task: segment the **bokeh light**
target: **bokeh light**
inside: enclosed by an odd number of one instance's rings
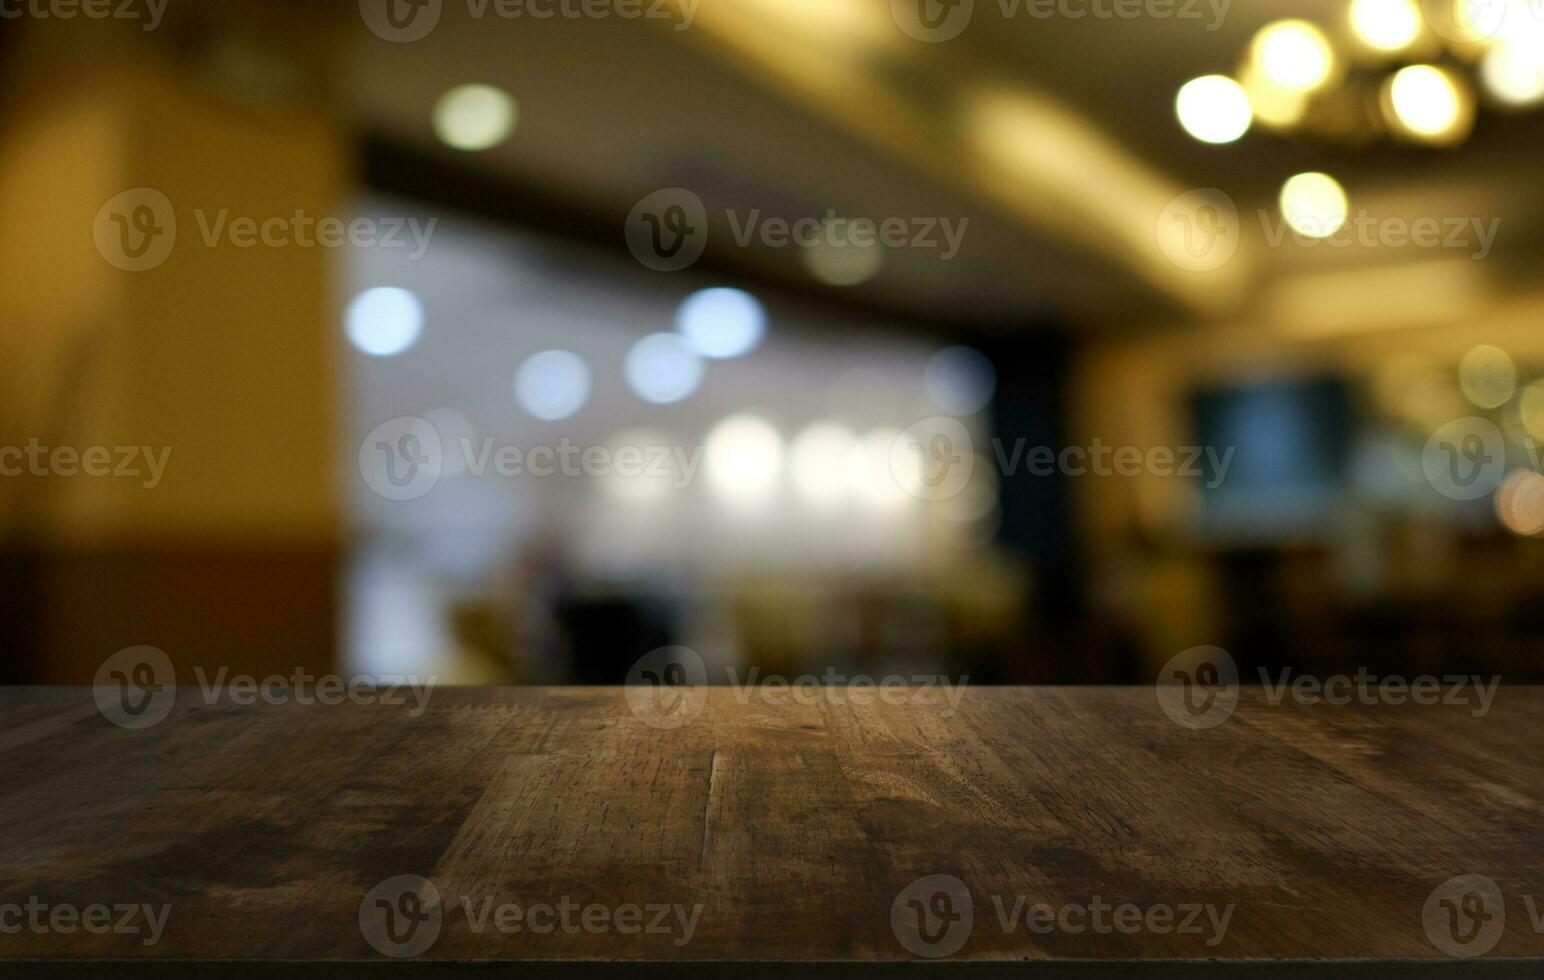
[[[1183,128],[1193,137],[1206,143],[1223,144],[1236,141],[1248,131],[1253,117],[1249,96],[1240,84],[1227,76],[1214,74],[1200,77],[1187,82],[1178,92],[1175,103],[1176,113]]]
[[[1318,89],[1328,81],[1336,68],[1335,55],[1324,33],[1312,23],[1299,19],[1286,19],[1269,24],[1255,35],[1251,48],[1251,58],[1272,85],[1288,91],[1307,92]]]
[[[1533,536],[1544,532],[1544,476],[1530,470],[1517,470],[1507,475],[1495,494],[1495,508],[1497,517],[1505,528],[1515,534],[1523,536]]]
[[[372,356],[383,357],[397,355],[414,345],[421,334],[424,317],[422,303],[412,291],[395,287],[378,287],[364,290],[351,301],[345,315],[345,328],[348,339],[359,350]]]
[[[1533,105],[1544,100],[1544,59],[1540,52],[1519,44],[1503,44],[1488,51],[1481,61],[1480,76],[1488,92],[1505,105],[1519,107]]]
[[[877,241],[858,243],[847,240],[835,240],[830,231],[823,231],[818,240],[801,248],[801,256],[806,268],[815,279],[827,285],[841,287],[855,286],[871,280],[880,270],[883,264],[883,246]]]
[[[1323,173],[1311,172],[1293,176],[1284,183],[1280,196],[1280,206],[1284,217],[1289,226],[1298,233],[1311,238],[1325,238],[1334,234],[1345,224],[1349,211],[1349,203],[1344,190],[1335,179]]]
[[[1351,26],[1357,37],[1372,50],[1393,53],[1407,49],[1421,36],[1423,16],[1415,0],[1354,0],[1349,11]]]
[[[572,416],[587,402],[590,391],[590,372],[584,361],[575,353],[564,350],[546,350],[533,355],[521,364],[514,378],[515,397],[520,406],[536,418],[549,421],[560,420]]]
[[[517,124],[518,112],[515,100],[507,93],[491,85],[479,84],[464,84],[451,89],[442,95],[433,109],[432,120],[436,135],[449,146],[466,151],[476,151],[490,148],[506,140]]]
[[[779,433],[767,420],[752,414],[738,414],[726,418],[713,428],[706,440],[704,466],[710,486],[727,502],[737,505],[750,505],[766,501],[774,491],[782,468],[783,444]]]
[[[1511,357],[1504,350],[1491,345],[1481,345],[1473,348],[1464,355],[1459,364],[1459,383],[1464,396],[1472,403],[1481,408],[1491,409],[1499,407],[1511,399],[1516,389],[1517,377],[1516,369]]]
[[[952,346],[939,351],[929,361],[924,372],[924,383],[928,396],[935,405],[951,414],[963,416],[972,415],[983,409],[991,400],[996,390],[996,372],[989,359],[975,349],[963,346]]]
[[[857,441],[854,433],[846,427],[833,422],[817,422],[807,427],[798,434],[791,445],[789,459],[792,482],[797,493],[807,503],[822,508],[833,506],[847,497],[849,489],[848,466]]]
[[[641,399],[658,404],[675,403],[691,395],[700,386],[704,373],[704,366],[701,358],[679,334],[657,333],[642,338],[631,347],[626,357],[625,374],[628,385]]]
[[[864,434],[854,447],[849,459],[848,476],[858,500],[871,509],[882,512],[895,510],[914,499],[901,484],[892,468],[892,452],[900,435],[896,429],[878,428]]]
[[[1283,88],[1277,85],[1257,66],[1252,63],[1244,67],[1239,78],[1250,102],[1253,119],[1271,128],[1284,129],[1297,125],[1305,116],[1308,104],[1308,95],[1302,92]]]
[[[1537,380],[1524,388],[1519,398],[1519,419],[1525,430],[1536,440],[1544,441],[1544,380]]]
[[[1424,142],[1444,145],[1459,142],[1468,135],[1473,123],[1473,98],[1466,82],[1453,71],[1431,65],[1411,65],[1400,70],[1389,79],[1386,89],[1386,105],[1390,114],[1389,122],[1409,137]]]
[[[679,332],[696,352],[705,357],[720,359],[742,356],[755,348],[761,341],[766,329],[766,314],[759,301],[752,295],[742,290],[725,287],[714,287],[695,292],[684,300],[677,312],[676,325]]]
[[[660,465],[654,462],[673,449],[673,440],[665,433],[647,428],[630,428],[614,434],[604,442],[612,456],[613,464],[598,483],[603,491],[617,500],[637,504],[660,500],[668,495],[681,475],[670,469],[676,464]]]

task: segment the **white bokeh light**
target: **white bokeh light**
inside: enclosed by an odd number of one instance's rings
[[[576,413],[587,401],[591,386],[589,369],[578,355],[566,350],[546,350],[533,355],[521,364],[514,377],[514,394],[519,405],[536,418],[550,421],[565,419]]]
[[[868,431],[855,445],[849,458],[848,477],[859,501],[878,512],[898,509],[912,499],[897,479],[892,467],[892,452],[900,433],[894,429],[881,428]]]
[[[855,434],[844,426],[830,422],[816,422],[801,431],[791,445],[789,461],[793,484],[800,498],[814,506],[822,508],[833,506],[847,497],[849,492],[848,470],[856,442]]]
[[[783,447],[782,438],[774,427],[763,418],[750,414],[737,414],[724,419],[707,436],[704,464],[710,485],[727,502],[738,506],[765,502],[775,489],[782,467]]]
[[[613,464],[598,482],[602,490],[616,500],[639,504],[662,500],[672,492],[679,474],[671,469],[673,463],[662,466],[657,463],[664,455],[671,452],[675,444],[672,438],[663,432],[647,428],[626,429],[613,435],[605,442],[612,455]]]
[[[703,360],[679,334],[657,333],[642,338],[631,347],[626,357],[625,374],[628,385],[641,399],[658,404],[675,403],[691,395],[700,386],[704,373]]]
[[[980,411],[991,401],[996,389],[996,373],[991,363],[984,355],[972,348],[961,346],[954,346],[938,351],[929,361],[925,369],[924,384],[929,398],[941,409],[955,415],[972,415]]]
[[[486,84],[465,84],[453,88],[440,97],[433,110],[432,120],[435,131],[442,141],[455,148],[468,151],[488,149],[507,139],[517,123],[518,110],[514,99],[501,89]]]
[[[1249,96],[1240,84],[1227,76],[1214,74],[1193,79],[1182,86],[1176,97],[1176,113],[1182,126],[1191,136],[1206,143],[1219,144],[1234,142],[1243,136],[1250,127],[1253,117]]]
[[[760,343],[766,329],[766,314],[758,300],[742,290],[725,287],[715,287],[694,292],[683,301],[677,313],[676,324],[679,332],[693,349],[703,356],[713,358],[732,358],[748,353]]]
[[[364,290],[351,301],[345,315],[345,329],[349,340],[357,349],[372,356],[384,357],[396,355],[410,348],[420,336],[424,318],[423,307],[417,296],[408,290],[396,287],[379,287]]]

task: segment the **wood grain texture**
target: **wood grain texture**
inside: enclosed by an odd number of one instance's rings
[[[1544,957],[1544,799],[1544,689],[1504,688],[1484,718],[1461,706],[1271,705],[1248,687],[1233,717],[1199,732],[1171,723],[1149,688],[969,688],[953,712],[938,694],[857,705],[838,691],[803,704],[713,687],[701,714],[679,729],[652,728],[632,713],[621,688],[437,689],[419,718],[402,705],[210,705],[188,687],[167,719],[141,732],[116,727],[96,711],[89,688],[0,689],[0,903],[169,905],[160,939],[146,946],[143,934],[0,931],[0,958],[391,960],[366,940],[359,915],[370,889],[399,874],[429,878],[441,898],[439,932],[414,961],[919,961],[892,924],[892,906],[917,878],[952,875],[967,889],[973,921],[961,945],[933,966],[998,961],[1417,960],[1462,966],[1434,945],[1422,913],[1435,888],[1459,874],[1490,877],[1504,896],[1504,929],[1484,960]],[[1021,897],[1025,906],[1117,906],[1232,909],[1225,930],[1039,931],[1001,921]],[[561,907],[566,897],[572,929],[497,928],[498,905]],[[668,932],[645,928],[661,906]],[[627,933],[629,905],[640,908],[639,928]]]

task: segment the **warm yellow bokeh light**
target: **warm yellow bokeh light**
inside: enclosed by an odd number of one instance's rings
[[[1284,183],[1280,196],[1280,206],[1286,222],[1296,233],[1313,238],[1327,238],[1344,226],[1349,212],[1349,203],[1345,191],[1335,179],[1323,173],[1309,172],[1293,176]]]
[[[1415,0],[1354,0],[1350,9],[1350,20],[1353,31],[1364,44],[1376,51],[1393,53],[1405,50],[1419,38],[1423,22],[1422,15]]]
[[[1465,82],[1452,71],[1430,65],[1413,65],[1400,70],[1387,83],[1387,101],[1393,117],[1390,121],[1408,135],[1426,142],[1446,144],[1459,141],[1467,135],[1473,120],[1472,96]]]
[[[1335,54],[1323,31],[1307,20],[1288,19],[1274,22],[1261,29],[1254,37],[1251,48],[1251,58],[1271,84],[1286,91],[1308,92],[1318,89],[1329,80],[1336,67]]]
[[[1544,378],[1533,382],[1522,391],[1519,400],[1519,419],[1527,432],[1535,439],[1544,441]]]
[[[1488,50],[1481,63],[1480,76],[1487,90],[1499,101],[1512,106],[1529,106],[1544,100],[1544,52],[1530,50],[1521,44],[1505,44]]]
[[[1303,120],[1308,104],[1308,97],[1305,93],[1287,90],[1275,85],[1255,64],[1249,64],[1241,74],[1241,82],[1250,101],[1253,118],[1268,127],[1282,129],[1293,127]]]
[[[1511,357],[1503,350],[1490,344],[1473,347],[1462,359],[1459,366],[1460,388],[1467,399],[1479,408],[1491,409],[1499,407],[1509,401],[1515,392],[1517,379],[1516,369]]]
[[[1252,121],[1252,111],[1248,94],[1240,84],[1227,76],[1214,74],[1200,77],[1187,82],[1178,92],[1175,105],[1176,113],[1183,128],[1193,137],[1206,143],[1219,144],[1234,142],[1246,133]]]

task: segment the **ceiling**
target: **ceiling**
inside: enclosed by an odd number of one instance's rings
[[[874,280],[840,291],[879,311],[1006,332],[1053,320],[1086,330],[1250,316],[1276,288],[1306,274],[1460,257],[1378,245],[1338,249],[1266,244],[1257,209],[1270,213],[1279,182],[1298,170],[1328,170],[1346,186],[1353,204],[1381,217],[1454,216],[1503,219],[1493,255],[1458,271],[1497,297],[1527,288],[1540,247],[1544,189],[1533,177],[1544,140],[1544,114],[1483,114],[1471,140],[1457,150],[1332,146],[1252,132],[1235,145],[1207,146],[1184,135],[1173,117],[1173,93],[1189,77],[1233,68],[1255,30],[1279,16],[1309,17],[1326,26],[1342,23],[1345,0],[1203,0],[1192,20],[1003,16],[1003,0],[976,0],[969,27],[947,43],[922,43],[898,30],[885,0],[701,0],[686,30],[660,20],[472,17],[467,4],[447,1],[435,31],[420,41],[398,45],[355,30],[351,94],[364,129],[452,160],[455,166],[575,203],[594,221],[614,223],[618,248],[626,214],[641,197],[664,187],[687,187],[705,200],[713,230],[708,254],[724,268],[746,268],[767,279],[813,288],[795,248],[738,247],[716,216],[728,210],[795,217],[826,214],[970,219],[959,255],[946,261],[933,249],[892,249]],[[1243,216],[1239,257],[1214,275],[1178,269],[1159,257],[1151,232],[1158,212],[1175,194],[1203,186],[1228,192]],[[439,147],[429,122],[434,102],[448,87],[471,81],[500,85],[519,99],[520,124],[510,141],[469,155]],[[1110,0],[1082,0],[1078,9],[1109,9]]]

